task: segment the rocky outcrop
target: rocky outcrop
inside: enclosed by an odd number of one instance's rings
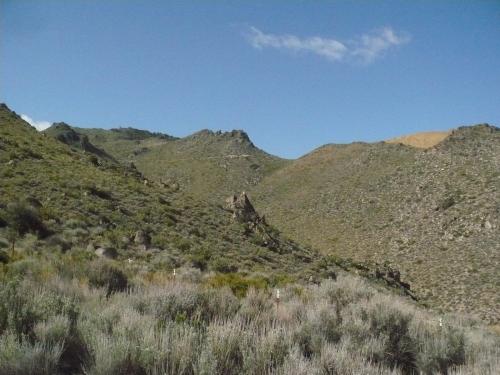
[[[227,198],[225,202],[226,203],[225,208],[232,213],[233,220],[245,225],[247,234],[253,234],[256,238],[257,243],[265,247],[279,251],[280,251],[280,242],[277,237],[273,234],[271,229],[267,224],[264,216],[261,217],[255,210],[246,193],[242,192],[239,196],[233,195]]]
[[[410,288],[410,284],[402,280],[401,279],[401,274],[399,270],[388,265],[382,265],[376,264],[374,275],[376,279],[384,280],[389,286],[401,288],[405,294],[412,298],[412,299],[417,300],[416,296]]]
[[[230,196],[226,200],[226,209],[232,212],[232,216],[234,220],[243,223],[258,223],[262,220],[257,213],[254,208],[245,192],[242,192],[239,196],[235,195]]]
[[[116,162],[113,157],[108,154],[103,150],[97,147],[90,142],[88,136],[83,134],[78,133],[76,130],[69,125],[63,122],[55,123],[48,129],[44,130],[44,134],[48,134],[48,135],[53,137],[59,141],[77,149],[81,150],[86,153],[89,153],[101,158],[109,161]]]
[[[140,247],[141,249],[146,250],[150,245],[151,238],[150,237],[146,232],[142,230],[138,230],[135,234],[134,239],[134,243]]]

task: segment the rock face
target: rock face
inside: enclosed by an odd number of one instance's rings
[[[255,210],[249,199],[245,192],[242,192],[239,196],[233,195],[226,199],[226,208],[233,213],[232,218],[236,221],[243,223],[256,223],[261,221],[261,219]]]
[[[265,247],[279,251],[280,244],[278,238],[275,238],[265,220],[264,216],[260,217],[254,208],[245,192],[242,192],[239,196],[233,195],[226,199],[226,204],[225,208],[232,213],[233,220],[245,225],[247,234],[253,233],[258,239],[258,243]]]

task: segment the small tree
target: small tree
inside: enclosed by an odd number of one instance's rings
[[[8,225],[7,233],[7,237],[11,244],[11,252],[14,253],[17,239],[28,232],[34,232],[40,235],[46,234],[46,229],[40,218],[37,210],[25,202],[14,202],[7,206],[5,218]]]

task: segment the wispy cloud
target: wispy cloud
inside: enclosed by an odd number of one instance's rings
[[[24,114],[21,114],[21,118],[39,131],[45,130],[46,129],[51,126],[51,122],[45,121],[36,121],[34,120],[30,117]]]
[[[393,47],[410,42],[410,36],[405,33],[397,33],[390,27],[385,27],[350,40],[344,41],[316,36],[312,37],[303,38],[293,35],[286,34],[284,35],[268,34],[252,26],[245,35],[252,46],[257,49],[272,48],[285,50],[289,50],[295,52],[310,52],[325,58],[333,62],[340,62],[344,61],[359,62],[367,64],[372,62],[376,59],[384,54],[384,52]]]
[[[384,52],[392,47],[408,43],[411,38],[408,33],[401,33],[397,34],[391,27],[385,27],[373,32],[363,35],[352,43],[352,48],[349,53],[354,57],[360,58],[362,62],[369,63],[381,56]]]
[[[342,43],[333,39],[327,39],[319,37],[303,38],[302,39],[293,35],[280,35],[266,34],[254,27],[251,27],[248,37],[251,44],[254,48],[261,49],[265,47],[270,47],[280,49],[289,49],[297,52],[302,51],[308,51],[319,55],[333,61],[338,61],[343,59],[348,48]]]

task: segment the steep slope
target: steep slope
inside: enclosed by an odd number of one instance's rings
[[[176,190],[178,189],[198,199],[208,200],[215,203],[238,191],[247,190],[254,186],[265,176],[289,163],[289,161],[270,155],[259,149],[253,144],[245,132],[236,130],[229,132],[214,132],[207,130],[203,130],[185,138],[175,139],[150,133],[146,136],[133,139],[121,137],[118,130],[112,131],[76,128],[78,132],[88,135],[91,142],[102,148],[119,160],[128,163],[132,162],[145,177],[165,184]]]
[[[50,127],[44,131],[44,133],[74,148],[87,152],[94,154],[97,156],[110,161],[115,161],[114,158],[109,155],[103,150],[93,145],[88,139],[88,137],[77,132],[67,124],[63,122],[55,123]]]
[[[275,241],[271,249],[262,239],[261,232],[233,220],[231,214],[220,206],[193,201],[186,197],[153,184],[145,185],[139,173],[134,169],[115,164],[96,162],[95,155],[82,152],[35,130],[5,106],[0,105],[0,238],[0,247],[9,247],[9,235],[15,227],[8,220],[9,215],[25,215],[16,245],[22,251],[82,251],[89,257],[94,257],[94,248],[103,248],[96,253],[114,254],[116,249],[118,259],[133,259],[148,272],[158,269],[170,269],[183,264],[191,264],[199,268],[225,271],[262,272],[269,277],[290,274],[300,278],[316,269],[317,254],[286,239],[270,227],[264,227],[265,231],[272,231]]]
[[[327,145],[316,150],[266,178],[253,192],[258,210],[292,238],[303,241],[328,253],[381,263],[388,261],[401,270],[403,276],[427,302],[442,309],[475,313],[489,321],[500,321],[500,302],[498,294],[500,267],[499,189],[500,185],[500,132],[498,128],[486,125],[458,128],[442,142],[432,148],[424,150],[399,144],[377,143],[373,144]]]
[[[72,127],[76,132],[87,136],[92,143],[105,150],[118,160],[125,162],[129,162],[138,154],[146,151],[150,147],[160,145],[176,139],[178,139],[174,137],[166,134],[150,132],[145,130],[130,128],[115,128],[110,130],[95,128],[86,128]]]

